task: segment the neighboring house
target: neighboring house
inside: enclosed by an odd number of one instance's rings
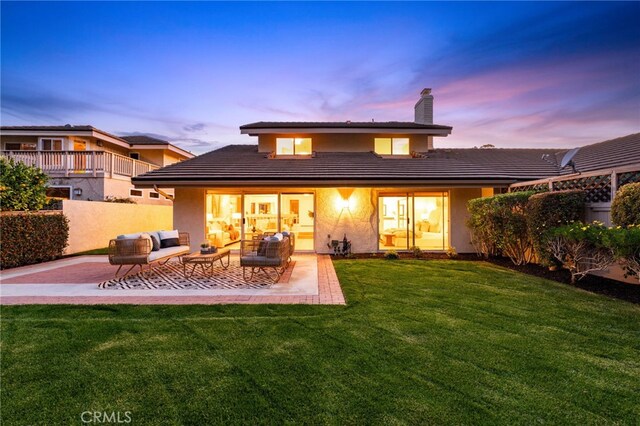
[[[178,229],[190,232],[194,249],[202,240],[234,247],[237,240],[264,232],[288,230],[297,233],[296,249],[326,253],[331,251],[331,240],[350,239],[354,252],[372,252],[388,250],[406,250],[416,246],[424,250],[446,250],[453,246],[460,252],[473,252],[466,224],[468,200],[507,191],[512,184],[554,177],[568,172],[560,168],[559,163],[566,150],[550,149],[435,149],[433,139],[451,134],[452,127],[433,124],[433,98],[429,89],[425,89],[416,105],[414,122],[261,122],[240,126],[241,133],[258,137],[258,145],[231,145],[186,161],[156,170],[132,180],[139,188],[175,188],[174,223]],[[583,152],[594,152],[584,164],[599,163],[606,167],[640,164],[640,137],[635,135],[610,143],[615,149],[593,147]],[[621,152],[605,165],[605,153]],[[583,161],[576,157],[577,166]]]
[[[118,137],[90,126],[1,126],[0,131],[0,155],[39,167],[50,177],[48,195],[56,198],[82,200],[102,200],[107,197],[130,198],[141,204],[171,204],[171,202],[153,189],[136,189],[131,182],[132,177],[193,157],[193,154],[165,141],[144,136]]]

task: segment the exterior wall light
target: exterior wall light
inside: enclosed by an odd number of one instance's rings
[[[73,193],[75,197],[79,197],[82,196],[83,191],[82,188],[74,188]]]

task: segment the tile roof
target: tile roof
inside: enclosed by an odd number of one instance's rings
[[[382,185],[386,182],[404,182],[483,181],[524,181],[556,176],[562,173],[571,173],[571,168],[560,170],[558,163],[567,150],[547,149],[436,149],[423,154],[425,158],[382,158],[371,152],[317,152],[313,158],[267,158],[267,153],[259,152],[257,145],[230,145],[183,162],[159,169],[133,179],[135,184],[145,185],[169,183],[184,184],[191,182],[231,185],[288,184],[331,185],[358,182]],[[593,170],[640,163],[640,133],[588,146],[581,149],[575,159],[579,171],[585,172]]]
[[[619,167],[620,166],[640,163],[640,133],[629,135],[585,146],[579,149],[574,158],[576,169],[581,172],[586,172],[603,169]],[[565,167],[560,174],[569,174],[574,172],[571,167]],[[562,160],[562,155],[558,157],[558,162]],[[563,154],[567,151],[563,151]]]
[[[157,170],[134,179],[136,184],[168,182],[207,181],[213,184],[217,182],[258,183],[262,181],[328,184],[328,182],[365,181],[382,184],[387,181],[495,180],[520,180],[533,179],[556,175],[558,171],[557,166],[541,160],[542,154],[553,154],[556,150],[521,150],[441,149],[429,152],[424,158],[382,158],[371,152],[318,152],[312,159],[280,158],[270,159],[254,145],[230,145],[189,160]]]
[[[448,126],[433,124],[423,124],[411,122],[388,121],[386,122],[353,122],[349,121],[343,122],[267,122],[261,121],[240,126],[241,130],[259,129],[296,128],[302,129],[315,128],[338,129],[351,129],[355,128],[370,129],[388,128],[407,129],[423,129],[425,130],[432,129],[452,130],[452,126]]]
[[[135,136],[122,136],[121,139],[124,139],[132,145],[167,145],[171,144],[167,141],[159,139],[144,135],[139,135]]]

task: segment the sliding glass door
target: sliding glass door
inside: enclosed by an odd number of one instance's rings
[[[296,234],[296,248],[300,250],[314,250],[314,234],[315,206],[313,193],[232,194],[228,193],[219,193],[211,191],[206,194],[206,219],[205,228],[208,242],[218,247],[238,248],[240,239],[250,239],[263,233],[288,231]]]
[[[303,250],[314,250],[314,222],[315,214],[313,193],[281,193],[281,217],[280,230],[285,231],[294,232],[296,239],[296,249]]]
[[[444,192],[436,192],[432,193],[416,193],[380,195],[378,201],[379,233],[379,250],[407,250],[412,247],[418,247],[424,250],[444,250],[448,248],[448,194]]]
[[[223,247],[232,245],[240,240],[242,228],[241,223],[242,213],[241,215],[242,196],[239,194],[228,194],[208,193],[206,196],[206,221],[205,228],[208,242],[217,247]]]

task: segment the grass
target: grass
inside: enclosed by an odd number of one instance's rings
[[[134,424],[256,424],[309,423],[350,424],[426,424],[636,424],[640,416],[640,307],[479,262],[426,261],[344,260],[335,264],[348,301],[348,306],[19,306],[2,308],[2,424],[79,424],[82,411],[130,411]]]

